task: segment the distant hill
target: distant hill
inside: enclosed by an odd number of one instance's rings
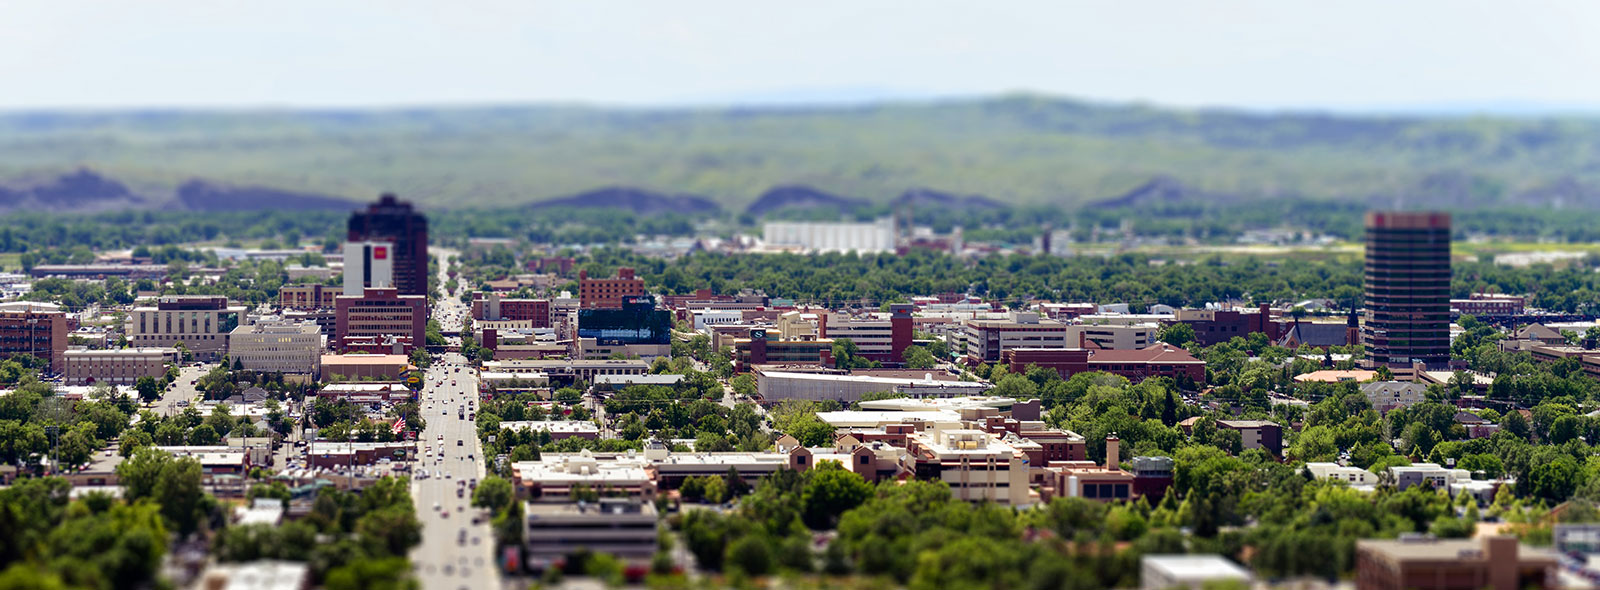
[[[198,177],[220,186],[266,187],[292,195],[362,201],[389,190],[429,207],[528,205],[614,187],[651,187],[652,193],[606,192],[637,211],[640,197],[691,195],[731,212],[848,204],[978,207],[988,203],[1075,206],[1097,203],[1183,200],[1342,199],[1378,204],[1513,205],[1600,208],[1600,118],[1372,117],[1170,109],[1141,105],[1111,105],[1029,95],[996,98],[857,106],[647,110],[553,106],[325,111],[161,111],[0,114],[0,188],[0,205],[38,201],[36,178],[61,177],[82,168],[129,189],[68,182],[63,202],[90,208],[172,202],[185,182]],[[776,197],[771,192],[795,186],[831,199]]]
[[[567,197],[535,202],[531,206],[537,209],[558,208],[611,208],[624,209],[640,214],[655,214],[672,212],[690,214],[717,213],[721,208],[716,202],[703,197],[692,195],[672,195],[631,187],[605,187]]]

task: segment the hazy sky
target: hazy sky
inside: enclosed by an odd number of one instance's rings
[[[1076,2],[704,1],[379,1],[293,0],[249,1],[7,0],[0,10],[0,108],[199,106],[347,106],[564,101],[640,105],[904,96],[959,96],[1021,91],[1178,105],[1356,109],[1516,102],[1591,107],[1600,105],[1600,2],[1473,1],[1108,1]]]

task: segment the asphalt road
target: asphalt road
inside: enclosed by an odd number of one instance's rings
[[[418,442],[419,449],[427,449],[413,467],[412,493],[423,527],[421,544],[412,551],[411,558],[417,577],[426,590],[484,589],[500,587],[500,576],[493,557],[494,541],[486,512],[471,506],[471,490],[461,483],[485,477],[485,463],[477,440],[475,423],[465,417],[476,407],[477,389],[475,373],[460,354],[451,353],[443,356],[428,369],[427,382],[421,396],[426,427]],[[466,308],[457,300],[445,299],[434,309],[437,318],[463,314]],[[468,412],[457,414],[464,404]],[[480,519],[480,525],[471,523],[475,517]]]
[[[179,401],[192,405],[203,398],[191,383],[207,373],[215,367],[214,362],[197,367],[191,365],[181,367],[178,380],[174,382],[170,390],[164,391],[161,399],[156,402],[155,412],[164,416],[171,416],[182,412],[185,408],[179,405]]]

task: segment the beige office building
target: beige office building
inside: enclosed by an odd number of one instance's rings
[[[162,296],[155,307],[136,307],[128,312],[125,327],[131,343],[137,347],[173,347],[182,342],[198,360],[210,361],[219,359],[227,352],[228,336],[245,318],[246,308],[242,306],[230,306],[225,296]]]
[[[174,348],[129,348],[104,350],[68,350],[64,352],[65,366],[64,377],[66,385],[89,385],[96,384],[119,385],[133,385],[141,376],[159,378],[165,374],[167,363],[176,360],[178,353]]]
[[[317,324],[311,321],[288,321],[276,318],[269,318],[252,325],[238,327],[229,334],[228,341],[229,357],[243,369],[264,372],[305,374],[316,375],[320,370],[323,345],[323,337]]]

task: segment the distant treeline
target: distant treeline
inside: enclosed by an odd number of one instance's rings
[[[1125,225],[1135,236],[1171,239],[1175,242],[1231,243],[1247,230],[1294,229],[1349,240],[1361,239],[1364,206],[1354,202],[1274,201],[1228,204],[1160,203],[1130,207],[1073,209],[1043,206],[1013,206],[964,210],[932,207],[896,211],[887,206],[872,206],[852,211],[782,210],[768,218],[797,219],[866,220],[909,212],[912,222],[944,234],[960,226],[967,240],[1027,245],[1047,229],[1070,230],[1074,241],[1118,240]],[[0,252],[97,251],[204,242],[238,245],[276,244],[318,244],[330,250],[343,240],[347,213],[336,211],[263,211],[239,212],[123,211],[88,214],[14,212],[0,216]],[[591,208],[555,209],[499,208],[426,211],[434,244],[462,247],[468,238],[510,238],[533,244],[594,245],[634,243],[639,237],[709,235],[727,238],[739,232],[759,232],[761,220],[744,215],[668,213],[642,214],[624,210]],[[1515,239],[1572,242],[1600,241],[1600,211],[1529,208],[1499,208],[1453,211],[1456,239],[1484,235]]]

